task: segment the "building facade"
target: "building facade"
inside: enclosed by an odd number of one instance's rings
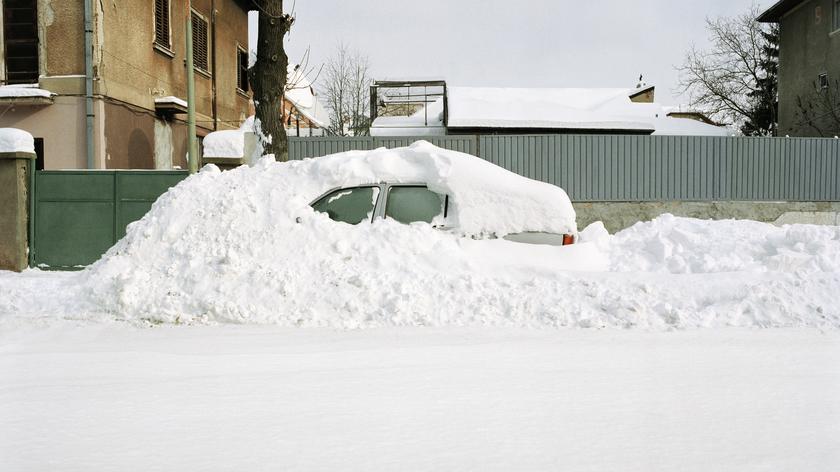
[[[50,169],[88,168],[88,104],[92,105],[92,167],[106,169],[163,169],[187,167],[186,86],[186,19],[191,18],[193,31],[197,133],[199,138],[214,130],[237,128],[249,112],[249,93],[247,81],[248,47],[248,2],[237,0],[192,0],[190,13],[182,0],[125,0],[116,3],[82,0],[3,0],[0,57],[0,126],[22,128],[35,136],[39,168]],[[91,20],[87,39],[85,17],[86,7]],[[85,89],[88,76],[92,81],[91,94]],[[86,56],[86,38],[91,46]]]
[[[780,24],[779,84],[779,134],[794,136],[835,136],[840,134],[840,0],[781,0],[759,16],[758,21]]]

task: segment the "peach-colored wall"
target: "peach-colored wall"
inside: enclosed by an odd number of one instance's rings
[[[84,100],[78,97],[66,97],[58,96],[53,104],[44,106],[25,106],[17,105],[13,106],[5,105],[0,106],[0,127],[13,127],[25,130],[37,138],[44,138],[45,170],[85,168],[86,164],[85,135],[85,123]]]

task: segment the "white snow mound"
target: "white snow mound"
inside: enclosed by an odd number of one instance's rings
[[[35,152],[34,143],[34,139],[32,135],[26,131],[14,128],[0,128],[0,152],[24,152],[33,153]]]
[[[840,328],[840,309],[835,298],[840,289],[840,227],[801,225],[782,226],[745,221],[706,221],[665,215],[610,236],[599,222],[580,231],[580,244],[564,247],[533,245],[476,237],[523,231],[566,231],[574,227],[574,214],[563,190],[511,174],[477,158],[419,143],[407,148],[352,152],[281,164],[267,157],[253,166],[222,172],[210,165],[164,194],[143,219],[129,226],[125,237],[83,273],[54,278],[49,290],[57,297],[36,297],[46,286],[40,271],[29,271],[14,281],[0,274],[0,313],[40,319],[58,317],[180,323],[251,323],[340,328],[396,326],[638,327],[655,330],[716,326]],[[427,224],[402,225],[389,220],[354,226],[332,221],[307,205],[332,187],[383,181],[423,182],[452,198],[448,223],[462,232],[441,231]]]

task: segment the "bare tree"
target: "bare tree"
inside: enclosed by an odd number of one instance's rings
[[[717,122],[741,126],[748,121],[755,121],[753,98],[766,96],[768,65],[775,61],[774,49],[768,46],[768,41],[772,41],[773,34],[770,28],[755,21],[761,10],[754,4],[747,13],[731,18],[707,18],[706,23],[711,42],[710,50],[701,50],[693,46],[687,54],[683,65],[677,68],[680,73],[680,90],[689,95],[692,105],[707,113]]]
[[[288,141],[284,125],[285,112],[283,104],[283,94],[286,87],[288,62],[283,42],[294,21],[292,14],[283,14],[283,0],[251,0],[258,11],[258,41],[256,62],[250,71],[250,79],[254,94],[254,101],[256,110],[255,131],[260,138],[265,154],[273,154],[278,161],[288,160]]]
[[[369,115],[370,107],[369,88],[371,84],[369,61],[367,57],[343,44],[339,44],[334,54],[327,60],[322,83],[322,94],[326,99],[331,121],[329,130],[331,134],[342,136],[351,135],[369,135],[370,122]]]
[[[828,137],[840,135],[840,80],[828,81],[827,78],[825,84],[815,83],[812,93],[802,96],[797,96],[797,125],[802,128],[813,129],[819,136]]]

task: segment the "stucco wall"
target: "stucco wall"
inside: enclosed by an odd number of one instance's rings
[[[84,101],[82,97],[58,96],[52,105],[40,106],[16,106],[0,108],[0,127],[13,127],[25,130],[35,137],[44,139],[45,169],[51,170],[56,169],[84,168],[86,164],[85,137],[85,122]]]
[[[67,75],[84,74],[84,17],[83,0],[38,0],[39,32],[40,40],[40,75]]]
[[[101,57],[96,92],[105,96],[150,110],[154,110],[154,97],[173,96],[186,99],[185,38],[185,22],[187,14],[182,2],[171,1],[171,55],[153,47],[154,40],[153,1],[134,0],[127,2],[105,2],[101,11],[103,26],[100,51]],[[211,74],[215,63],[215,76],[195,72],[197,119],[201,135],[213,129],[213,81],[216,81],[218,118],[221,124],[236,126],[245,116],[248,105],[247,98],[236,93],[236,44],[247,45],[247,13],[231,0],[192,0],[192,8],[212,23],[214,3],[216,11],[215,20],[216,58],[210,57]],[[210,55],[213,51],[212,32],[209,32]]]
[[[827,73],[833,87],[840,78],[840,32],[832,32],[832,0],[809,0],[789,13],[780,20],[781,39],[779,79],[779,129],[781,135],[802,136],[820,136],[816,129],[799,125],[797,98],[812,96],[819,74]],[[840,133],[840,129],[829,130],[828,136]],[[829,126],[824,120],[820,127],[825,128]]]

